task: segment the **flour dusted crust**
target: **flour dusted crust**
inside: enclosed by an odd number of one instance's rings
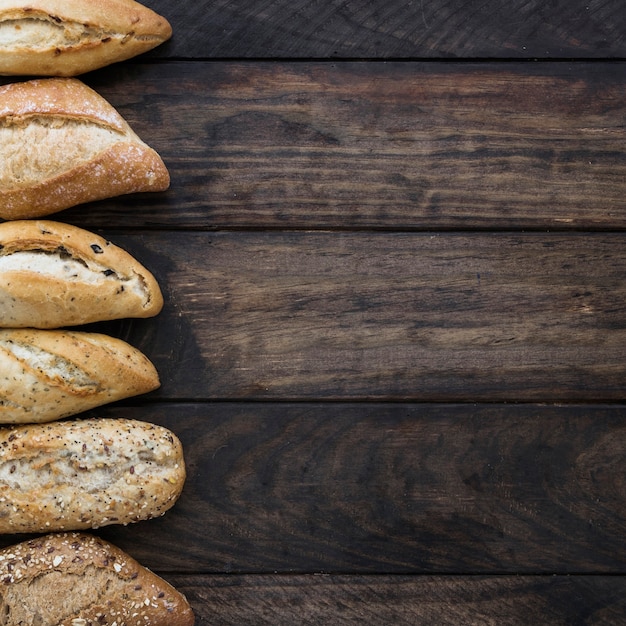
[[[122,626],[191,626],[195,623],[193,613],[185,597],[167,582],[143,566],[119,548],[95,536],[85,533],[53,533],[5,548],[0,553],[0,611],[5,626],[98,626],[103,624]]]
[[[72,225],[46,220],[19,220],[0,223],[0,327],[51,329],[129,317],[140,318],[152,317],[161,311],[163,304],[162,294],[154,276],[128,253],[104,238]]]
[[[122,340],[102,334],[76,331],[24,329],[0,329],[0,423],[10,424],[51,422],[112,402],[151,391],[160,385],[158,374],[154,366],[145,355]]]
[[[79,204],[130,193],[164,191],[170,184],[169,172],[158,153],[141,140],[114,108],[103,97],[76,78],[45,78],[10,84],[0,88],[0,218],[10,220],[42,217]]]
[[[129,0],[0,0],[0,75],[74,76],[142,54],[170,39],[172,32],[171,26],[166,19],[140,3]]]
[[[124,525],[161,516],[174,505],[181,493],[185,479],[185,468],[181,444],[174,434],[164,427],[136,420],[117,418],[69,419],[47,424],[31,424],[0,428],[0,533],[30,533],[97,528],[114,524]]]

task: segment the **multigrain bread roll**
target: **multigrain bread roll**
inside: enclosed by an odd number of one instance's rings
[[[48,424],[32,424],[0,428],[0,533],[34,533],[90,529],[116,524],[124,525],[162,516],[174,505],[181,493],[185,479],[185,468],[180,441],[166,428],[141,421],[110,418],[93,418],[61,421]]]
[[[135,192],[163,191],[169,187],[170,181],[168,170],[158,153],[142,141],[115,109],[102,97],[78,79],[66,78],[47,78],[15,83],[0,87],[0,218],[8,220],[41,217],[83,203]]]
[[[19,220],[0,223],[0,327],[50,329],[124,318],[144,318],[156,315],[162,310],[163,298],[158,283],[152,274],[128,253],[100,236],[71,225],[45,220]]]
[[[143,566],[119,548],[97,537],[83,533],[54,533],[8,547],[0,552],[0,619],[3,626],[99,626],[107,624],[121,626],[192,626],[195,622],[193,612],[185,597],[167,582]]]
[[[172,30],[167,20],[145,6],[130,0],[13,0],[0,0],[0,75],[75,76],[144,53],[171,38]]]
[[[24,329],[1,329],[0,334],[0,423],[10,424],[48,422],[77,414],[104,404],[145,393],[160,386],[157,370],[145,355],[122,340],[99,333],[74,331]]]

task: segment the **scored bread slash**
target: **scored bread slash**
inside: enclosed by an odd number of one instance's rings
[[[38,423],[54,421],[109,403],[152,391],[160,386],[159,377],[155,367],[142,352],[120,339],[99,333],[75,331],[25,329],[0,329],[0,423]]]
[[[185,596],[166,581],[146,568],[118,547],[98,537],[85,533],[53,533],[10,546],[0,551],[0,612],[3,626],[95,626],[103,624],[122,626],[192,626],[195,622],[193,612]]]
[[[134,57],[156,47],[172,37],[172,27],[166,19],[147,7],[133,0],[15,0],[0,0],[0,75],[74,76]]]
[[[68,78],[47,78],[15,83],[0,87],[0,218],[10,220],[42,217],[80,204],[131,193],[165,191],[170,185],[170,174],[159,154],[139,138],[124,119],[105,99],[78,79]]]
[[[129,253],[101,237],[75,226],[46,220],[19,220],[0,223],[0,327],[51,329],[125,318],[145,318],[157,315],[163,307],[163,297],[155,277]]]
[[[181,443],[173,433],[164,427],[136,420],[119,418],[85,418],[42,424],[32,424],[0,428],[0,533],[34,533],[91,529],[112,525],[125,525],[162,516],[173,506],[181,494],[186,475]]]

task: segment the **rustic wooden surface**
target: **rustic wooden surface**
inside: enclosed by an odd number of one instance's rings
[[[99,232],[136,255],[159,278],[167,303],[155,319],[94,325],[143,349],[162,375],[160,390],[89,414],[140,418],[169,426],[183,440],[189,475],[182,498],[162,519],[98,531],[187,593],[200,625],[243,624],[615,625],[626,622],[626,516],[624,458],[626,451],[626,130],[626,14],[621,0],[370,2],[169,2],[146,2],[172,21],[173,41],[137,59],[84,76],[166,160],[173,186],[163,194],[138,194],[69,209],[52,217]]]

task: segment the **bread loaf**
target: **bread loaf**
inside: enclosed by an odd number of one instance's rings
[[[52,531],[91,529],[114,524],[124,525],[161,516],[172,507],[180,495],[185,479],[185,466],[180,442],[168,429],[142,421],[110,418],[84,418],[41,424],[0,427],[0,533],[38,533]]]
[[[0,619],[3,626],[98,626],[107,624],[121,626],[193,626],[194,615],[185,597],[167,582],[141,565],[118,547],[97,537],[83,533],[58,533],[23,542],[0,551]]]
[[[132,0],[79,0],[0,0],[0,75],[73,76],[133,57],[157,46],[169,39],[172,34],[171,26],[166,19],[148,8]]]
[[[57,328],[131,317],[144,318],[159,314],[163,305],[162,293],[154,276],[128,253],[100,236],[71,225],[44,220],[19,220],[0,223],[0,326],[10,328]]]
[[[73,331],[24,329],[1,329],[0,334],[0,423],[35,423],[48,422],[70,416],[104,404],[148,392],[158,387],[160,383],[157,371],[145,355],[122,340],[98,333]]]
[[[83,203],[135,192],[162,191],[169,187],[170,179],[166,166],[156,151],[143,142],[113,107],[102,97],[78,79],[66,78],[47,78],[0,86],[0,218],[7,220],[40,217]]]

